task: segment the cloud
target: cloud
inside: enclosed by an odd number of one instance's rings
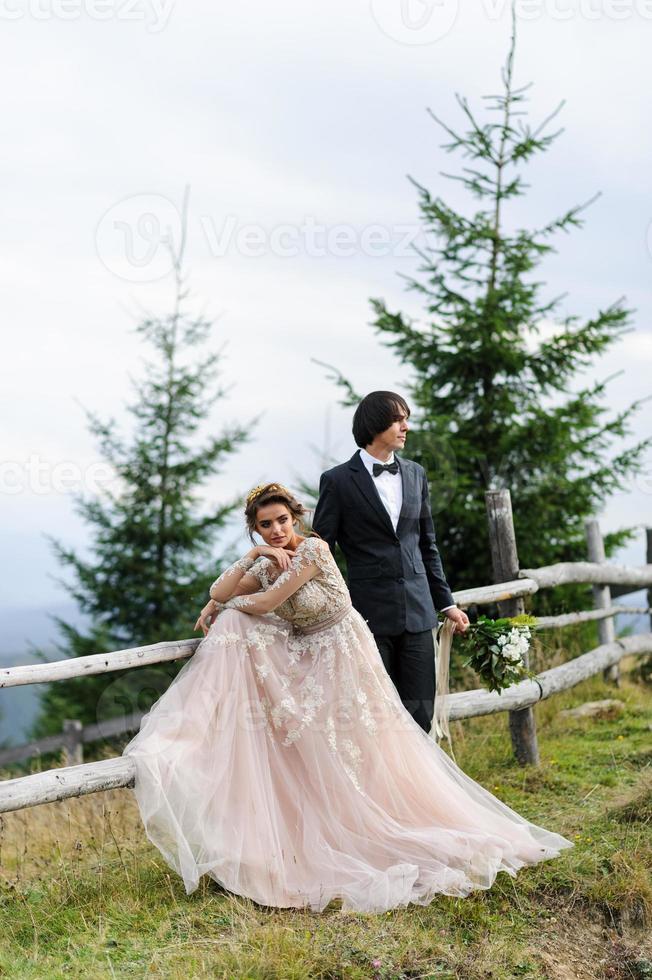
[[[429,105],[450,122],[461,122],[453,92],[465,92],[481,112],[481,94],[496,90],[509,36],[506,14],[492,18],[484,5],[461,6],[450,32],[430,46],[399,43],[380,29],[368,5],[333,4],[308,11],[299,3],[225,5],[189,0],[174,4],[162,31],[116,15],[102,22],[84,13],[70,21],[29,17],[2,24],[5,37],[0,93],[5,141],[0,169],[4,216],[0,255],[4,273],[0,296],[5,332],[0,392],[5,458],[21,464],[30,456],[87,467],[96,457],[80,405],[128,423],[124,408],[145,350],[132,330],[140,311],[170,308],[170,278],[145,283],[122,280],[98,256],[96,234],[103,215],[126,197],[158,194],[179,205],[184,184],[191,183],[188,266],[195,304],[217,318],[212,347],[227,339],[224,381],[234,384],[227,402],[217,407],[209,424],[265,413],[253,439],[209,489],[220,497],[269,475],[289,480],[296,469],[315,477],[320,466],[310,447],[322,441],[329,412],[332,444],[343,459],[353,451],[349,413],[337,407],[338,392],[312,358],[334,363],[362,390],[406,385],[408,374],[370,329],[369,297],[384,297],[391,307],[420,315],[420,304],[396,273],[414,271],[415,259],[395,248],[401,227],[418,219],[417,199],[407,173],[465,209],[470,206],[459,187],[439,175],[454,164],[441,147],[443,136],[424,111]],[[541,119],[564,95],[569,100],[560,122],[568,127],[558,145],[527,171],[533,188],[514,216],[530,225],[602,190],[585,229],[559,239],[559,252],[544,267],[550,295],[568,290],[568,309],[586,316],[624,292],[637,307],[636,331],[608,356],[599,372],[626,371],[612,389],[614,406],[648,393],[650,347],[649,255],[644,234],[652,214],[641,189],[647,186],[650,135],[645,129],[650,73],[647,21],[581,17],[562,22],[544,7],[538,20],[519,23],[518,80],[535,82],[530,99],[534,118]],[[1,527],[20,529],[12,547],[41,557],[30,566],[5,561],[5,602],[30,592],[48,601],[62,597],[46,576],[56,570],[35,542],[51,530],[74,542],[86,535],[65,491],[39,496],[27,491],[2,502]],[[267,244],[256,258],[233,237],[222,254],[214,254],[206,226],[220,234],[229,219],[237,229],[259,228]],[[603,515],[606,529],[626,517],[644,522],[649,511],[649,493],[633,487],[626,507],[617,502]],[[372,255],[362,245],[363,235],[376,224],[387,231],[392,246]],[[281,226],[289,226],[299,251],[286,257],[270,242]],[[324,253],[310,249],[303,226],[317,223],[331,244]],[[351,254],[339,254],[333,244],[341,227],[355,242]]]

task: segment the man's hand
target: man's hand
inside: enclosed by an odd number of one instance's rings
[[[456,606],[444,610],[444,615],[448,618],[454,621],[455,625],[454,633],[465,633],[471,623],[466,613],[461,609]]]

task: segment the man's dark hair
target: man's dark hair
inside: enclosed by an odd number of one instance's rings
[[[374,391],[365,396],[359,404],[354,414],[352,428],[354,439],[358,447],[363,448],[372,443],[375,437],[387,429],[404,413],[409,417],[411,411],[404,398],[395,392],[387,391]]]

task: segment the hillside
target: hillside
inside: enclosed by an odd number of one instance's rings
[[[307,978],[373,980],[546,978],[550,980],[641,980],[652,976],[652,748],[652,692],[625,680],[617,693],[599,677],[536,707],[542,763],[537,770],[522,770],[513,760],[504,718],[493,716],[454,723],[453,736],[457,759],[466,772],[523,815],[572,839],[576,846],[553,861],[521,871],[515,880],[502,873],[490,890],[461,899],[439,896],[427,907],[412,906],[379,916],[341,914],[335,902],[322,914],[267,908],[225,892],[206,876],[195,893],[186,896],[182,883],[144,836],[133,794],[125,789],[6,814],[0,824],[0,974],[17,979],[53,976],[200,978]],[[574,720],[558,716],[561,708],[616,695],[626,706],[619,718]]]

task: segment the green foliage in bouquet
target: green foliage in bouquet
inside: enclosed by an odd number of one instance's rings
[[[524,658],[530,646],[531,629],[537,622],[535,617],[524,614],[519,616],[494,619],[481,615],[461,637],[461,641],[468,655],[463,665],[472,667],[479,675],[484,685],[491,691],[501,692],[505,688],[533,674],[525,664]]]

